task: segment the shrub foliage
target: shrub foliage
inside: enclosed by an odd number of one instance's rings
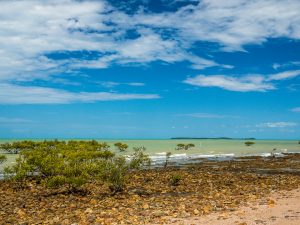
[[[126,150],[129,146],[127,144],[119,142],[115,143],[114,145],[118,150],[122,152],[125,151],[126,151]]]
[[[117,156],[108,150],[110,145],[94,141],[45,141],[39,142],[31,143],[31,147],[22,148],[19,152],[19,156],[16,161],[16,164],[11,167],[5,169],[6,176],[23,185],[27,178],[33,178],[40,181],[47,187],[56,188],[63,186],[67,187],[69,191],[76,191],[86,183],[100,180],[109,182],[112,188],[110,189],[114,192],[122,191],[124,188],[127,174],[131,168],[139,168],[149,161],[149,157],[140,150],[135,150],[134,154],[131,156],[131,160],[126,160],[126,158],[121,156]],[[11,146],[15,146],[12,142]]]
[[[170,179],[170,184],[173,186],[178,186],[179,185],[181,180],[182,180],[182,178],[180,174],[173,174]]]
[[[193,147],[194,147],[196,146],[192,143],[185,144],[181,143],[180,143],[178,144],[177,145],[176,151],[177,150],[187,150]]]
[[[1,164],[7,160],[6,156],[4,155],[0,155],[0,164]]]
[[[251,141],[247,141],[243,143],[247,146],[251,146],[255,144],[255,142]]]

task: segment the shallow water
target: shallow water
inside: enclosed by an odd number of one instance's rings
[[[285,152],[300,152],[300,145],[297,140],[254,140],[255,144],[252,146],[245,146],[245,140],[239,140],[209,139],[188,139],[181,140],[177,139],[153,140],[103,140],[99,139],[96,141],[106,142],[111,146],[111,150],[115,150],[113,144],[117,142],[125,143],[129,145],[129,152],[132,151],[132,147],[138,147],[142,146],[146,147],[148,154],[153,155],[158,155],[164,152],[172,152],[172,154],[180,154],[184,153],[189,154],[217,155],[222,154],[234,154],[235,156],[252,155],[267,153],[270,153],[275,147],[278,152],[284,151]],[[185,143],[183,144],[191,143],[195,144],[195,147],[188,150],[175,150],[178,143]],[[0,143],[15,141],[11,139],[0,139]],[[35,139],[31,139],[34,140],[39,140]]]

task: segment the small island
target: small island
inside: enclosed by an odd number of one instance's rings
[[[187,139],[185,140],[194,139],[198,139],[202,140],[200,139],[207,140],[205,139],[219,140],[217,139],[224,140],[256,140],[256,138],[238,138],[222,137],[173,137],[169,139],[177,139],[182,140]]]

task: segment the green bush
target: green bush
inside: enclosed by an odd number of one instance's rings
[[[195,145],[191,143],[190,143],[186,145],[185,146],[185,150],[188,150],[190,148],[195,147]]]
[[[5,143],[0,145],[0,149],[6,151],[7,153],[14,154],[18,154],[21,150],[32,149],[36,147],[37,143],[32,141],[28,141],[27,140],[23,141],[19,141],[11,143]]]
[[[247,141],[243,143],[247,146],[251,146],[255,144],[256,143],[251,141]]]
[[[5,169],[5,173],[6,177],[12,179],[21,187],[25,184],[28,178],[33,178],[43,184],[47,187],[52,188],[66,187],[71,192],[77,191],[84,185],[89,182],[100,180],[108,182],[113,193],[122,191],[124,189],[129,170],[139,169],[143,166],[151,164],[149,156],[144,153],[145,149],[144,147],[134,149],[134,153],[130,156],[130,160],[120,156],[115,156],[112,152],[108,151],[108,145],[105,143],[99,143],[95,141],[71,141],[67,142],[51,141],[45,141],[36,144],[32,149],[20,150],[19,156],[16,160],[16,164]]]
[[[75,141],[65,142],[43,142],[38,144],[32,149],[28,149],[20,151],[15,165],[5,169],[6,175],[21,184],[29,177],[33,177],[36,179],[40,180],[48,187],[57,188],[61,186],[65,186],[70,190],[75,190],[77,189],[89,181],[93,180],[101,171],[102,162],[111,158],[115,155],[107,150],[102,150],[103,146],[102,143]]]
[[[130,161],[129,165],[130,169],[140,169],[142,167],[146,166],[150,166],[151,164],[151,158],[150,160],[149,155],[145,154],[146,148],[144,147],[135,147],[133,148],[134,152],[130,157]]]
[[[177,144],[177,146],[176,150],[188,150],[190,148],[195,147],[195,145],[191,143],[187,144],[185,144],[179,143],[181,144]]]
[[[48,141],[37,142],[24,140],[25,141],[16,141],[18,142],[0,144],[0,149],[12,154],[17,154],[21,151],[26,150],[31,150],[41,148],[59,149],[63,149],[84,150],[82,149],[89,150],[101,150],[108,151],[110,147],[107,143],[101,143],[94,140],[90,141],[76,141],[72,140],[67,142],[65,141],[60,141],[56,140]]]
[[[143,147],[137,147],[139,148],[134,148],[134,152],[133,154],[129,156],[129,160],[128,160],[123,156],[118,156],[106,161],[105,166],[105,170],[103,174],[104,175],[103,177],[105,181],[109,183],[109,187],[113,194],[118,193],[116,192],[121,192],[124,190],[128,177],[130,171],[133,170],[141,169],[143,167],[148,166],[152,163],[148,155],[144,153],[146,149]]]
[[[114,145],[118,150],[122,152],[125,151],[126,151],[126,150],[129,146],[127,144],[119,142],[115,143]]]
[[[116,157],[111,160],[111,161],[106,163],[105,171],[104,176],[104,180],[108,182],[110,190],[114,193],[121,192],[123,191],[125,187],[126,177],[129,167],[126,161],[125,157],[119,156],[121,157]]]
[[[177,143],[177,147],[176,150],[181,150],[185,148],[185,144],[179,143],[178,145]]]
[[[175,174],[171,176],[170,180],[170,184],[173,186],[178,186],[179,185],[181,180],[182,180],[182,178],[180,174]]]
[[[6,156],[4,155],[0,155],[0,164],[1,164],[7,160]]]

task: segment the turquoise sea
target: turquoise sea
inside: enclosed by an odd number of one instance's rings
[[[300,145],[297,140],[252,140],[256,143],[251,146],[247,146],[244,144],[245,140],[225,139],[175,139],[153,140],[110,140],[96,139],[97,141],[106,142],[111,146],[111,150],[118,153],[113,144],[117,142],[122,142],[129,145],[129,149],[122,154],[128,155],[133,152],[132,148],[144,146],[146,148],[146,152],[150,155],[154,163],[164,162],[166,152],[172,152],[171,161],[183,161],[202,158],[231,158],[237,156],[258,155],[269,156],[273,149],[276,149],[275,153],[280,155],[280,153],[299,152],[300,154]],[[188,150],[175,150],[178,143],[192,143],[196,146]],[[9,159],[6,165],[13,163],[15,156],[9,155]],[[0,143],[15,141],[11,139],[0,139]],[[79,139],[82,140],[89,140],[87,139]],[[40,141],[36,139],[32,140]]]
[[[146,147],[148,153],[152,155],[154,154],[166,152],[171,152],[174,154],[180,153],[193,154],[210,154],[234,154],[237,156],[255,154],[269,153],[275,148],[279,151],[296,152],[300,152],[300,144],[298,144],[298,140],[252,140],[256,143],[252,146],[245,146],[244,142],[247,140],[225,139],[174,139],[140,140],[130,140],[94,139],[101,142],[105,142],[111,145],[111,150],[115,150],[113,144],[117,142],[125,143],[129,145],[129,153],[132,147],[138,147],[142,146]],[[181,150],[175,150],[177,143],[185,143],[183,144],[191,143],[195,144],[195,147],[188,150],[189,151]],[[18,140],[10,139],[0,139],[0,143],[10,142]],[[43,139],[30,139],[33,140],[40,141]],[[89,140],[87,139],[72,139],[75,140]],[[69,138],[64,140],[70,140]]]

